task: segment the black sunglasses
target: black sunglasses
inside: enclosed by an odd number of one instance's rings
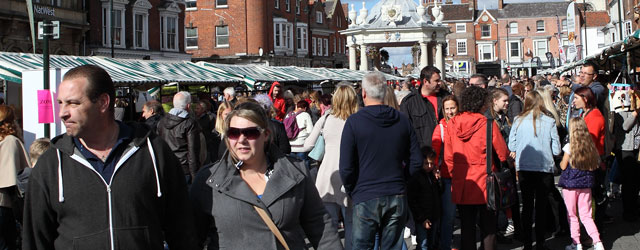
[[[227,137],[234,140],[239,139],[240,135],[244,135],[247,139],[251,140],[255,140],[256,139],[261,135],[262,131],[262,129],[258,127],[239,128],[229,127],[227,130]]]

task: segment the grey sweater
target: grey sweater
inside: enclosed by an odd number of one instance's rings
[[[636,136],[640,135],[640,126],[638,125],[638,121],[637,116],[633,116],[632,111],[628,112],[620,112],[615,114],[614,122],[615,144],[615,148],[620,150],[627,151],[633,151],[634,149],[638,149],[640,145],[634,141]]]

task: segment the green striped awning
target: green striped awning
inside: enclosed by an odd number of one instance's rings
[[[216,68],[224,71],[228,73],[240,76],[244,78],[250,78],[255,81],[273,82],[274,81],[284,82],[291,81],[298,81],[298,79],[284,72],[277,71],[267,66],[261,65],[236,65],[202,62],[195,63],[201,66]]]
[[[142,71],[169,82],[190,83],[202,83],[225,82],[237,82],[242,80],[242,79],[232,74],[220,71],[211,70],[194,63],[183,61],[160,61],[138,60],[126,59],[104,58],[104,60],[124,68],[137,71]]]
[[[20,83],[21,81],[21,77],[7,70],[0,68],[0,79],[12,82]]]
[[[97,57],[62,56],[60,55],[51,55],[49,60],[51,69],[58,68],[71,68],[88,64],[100,66],[107,71],[116,85],[119,83],[137,83],[160,82],[161,79],[141,71],[131,70],[121,67],[116,67],[112,64]],[[7,52],[0,52],[0,68],[9,72],[17,76],[22,77],[22,72],[28,70],[42,70],[43,64],[43,56],[39,54],[12,53]],[[21,83],[21,80],[16,82]]]
[[[298,81],[320,81],[329,80],[330,78],[326,76],[320,75],[308,70],[309,68],[300,67],[292,66],[281,66],[277,67],[271,67],[274,69],[285,73],[294,77],[298,79]]]

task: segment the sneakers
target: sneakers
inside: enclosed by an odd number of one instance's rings
[[[504,234],[507,236],[512,235],[515,231],[515,229],[513,224],[511,221],[507,227]]]
[[[583,249],[581,244],[577,244],[573,243],[572,244],[565,247],[565,250],[581,250]]]
[[[604,246],[603,246],[602,242],[597,242],[594,246],[594,250],[605,250]]]

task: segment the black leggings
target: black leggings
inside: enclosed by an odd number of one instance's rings
[[[633,217],[637,217],[637,206],[638,194],[640,186],[639,185],[640,167],[637,162],[638,149],[633,151],[621,151],[621,156],[618,160],[618,166],[621,167],[622,185],[622,192],[623,214],[624,216]]]
[[[497,230],[497,215],[496,211],[488,210],[486,204],[482,204],[480,205],[457,205],[459,211],[461,223],[461,250],[476,250],[476,222],[479,215],[479,227],[481,232],[483,250],[496,250],[496,239],[495,234]]]
[[[534,208],[534,199],[535,201],[535,224],[536,240],[538,248],[544,245],[546,228],[547,212],[549,201],[549,195],[551,191],[551,188],[554,188],[553,174],[549,173],[529,171],[519,171],[518,174],[523,199],[522,201],[523,207],[521,216],[523,231],[522,239],[525,247],[533,245],[531,237],[532,233],[532,227]]]

